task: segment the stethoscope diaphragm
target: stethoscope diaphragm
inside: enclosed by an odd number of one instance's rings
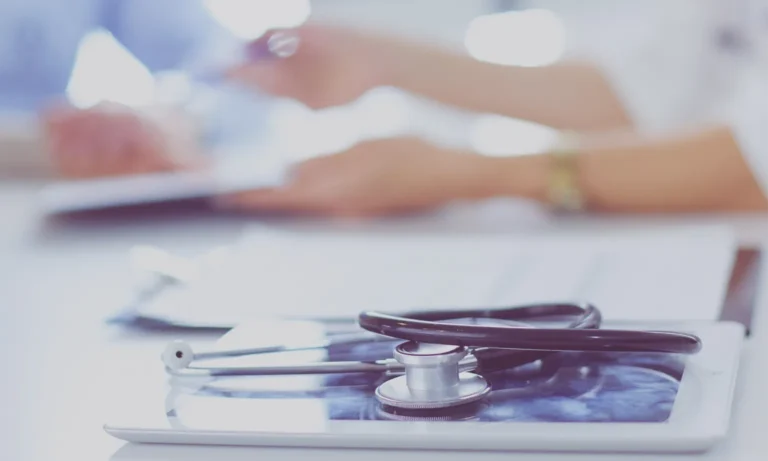
[[[482,399],[490,390],[490,386],[484,377],[467,371],[461,371],[460,364],[468,353],[465,347],[406,342],[395,347],[394,358],[405,367],[405,374],[382,383],[375,391],[376,398],[381,404],[392,407],[406,409],[438,409],[467,404]]]

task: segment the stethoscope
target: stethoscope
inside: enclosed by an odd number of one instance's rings
[[[538,361],[558,352],[627,352],[693,354],[702,349],[701,341],[697,336],[680,332],[601,329],[601,312],[595,306],[570,303],[552,303],[494,309],[434,310],[396,315],[378,312],[362,312],[358,317],[358,324],[365,332],[344,335],[314,344],[299,346],[278,345],[259,348],[195,353],[189,344],[179,341],[169,344],[161,356],[168,372],[174,378],[197,377],[248,376],[377,372],[393,378],[384,381],[375,389],[375,396],[380,404],[390,407],[411,410],[427,410],[448,408],[477,402],[485,397],[491,389],[484,375]],[[194,362],[243,356],[325,348],[334,345],[375,341],[379,337],[401,339],[405,341],[394,347],[393,358],[369,362],[359,361],[312,362],[300,364],[241,367],[217,367],[195,366]],[[537,328],[531,323],[564,318],[570,319],[564,328]],[[450,322],[466,318],[505,321],[503,325],[485,325]]]

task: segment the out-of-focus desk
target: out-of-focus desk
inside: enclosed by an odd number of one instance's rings
[[[126,283],[132,276],[128,263],[128,251],[135,244],[153,244],[184,254],[195,254],[216,245],[230,243],[249,227],[264,222],[257,218],[214,217],[194,213],[159,217],[154,221],[127,221],[43,228],[35,212],[35,185],[0,181],[0,202],[2,209],[0,232],[0,358],[3,368],[0,391],[0,459],[17,461],[78,460],[240,460],[279,457],[286,459],[388,459],[392,453],[349,450],[301,450],[143,446],[126,445],[108,436],[101,428],[108,416],[109,401],[126,398],[132,380],[162,378],[157,356],[168,337],[127,332],[105,326],[103,321],[127,296],[130,288]],[[417,231],[438,229],[446,231],[511,232],[545,231],[560,226],[599,231],[615,227],[659,224],[727,222],[734,225],[742,242],[768,246],[768,217],[754,216],[663,218],[584,218],[559,220],[523,207],[510,209],[505,205],[492,204],[474,209],[458,209],[421,219],[376,224],[375,230]],[[673,457],[669,459],[744,460],[763,459],[768,448],[768,422],[768,372],[764,351],[768,349],[768,297],[761,293],[753,336],[746,347],[731,436],[727,443],[703,457]],[[472,453],[475,459],[572,459],[559,455]],[[417,460],[432,455],[444,460],[463,459],[467,453],[398,452],[397,457]],[[590,454],[572,457],[581,460],[661,459],[657,457],[594,456]],[[288,226],[322,229],[329,225],[317,222],[283,222]],[[351,229],[367,229],[367,224],[343,223]],[[768,286],[768,271],[763,271],[763,286]],[[197,341],[216,339],[198,336]]]

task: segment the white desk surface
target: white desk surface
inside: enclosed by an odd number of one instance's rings
[[[668,458],[653,456],[538,455],[522,453],[365,452],[357,450],[320,450],[186,447],[128,445],[107,435],[101,428],[108,416],[110,400],[125,398],[132,379],[151,379],[152,374],[163,373],[158,366],[158,353],[169,337],[130,333],[105,326],[103,321],[127,296],[126,278],[131,276],[126,253],[133,244],[156,244],[176,252],[195,253],[213,245],[230,242],[249,225],[259,224],[257,218],[243,219],[190,216],[167,217],[151,223],[147,221],[46,228],[34,213],[34,186],[0,182],[0,203],[3,209],[0,227],[0,361],[5,369],[0,380],[0,459],[18,461],[81,460],[181,460],[326,459],[341,460],[378,459],[452,459],[545,460],[652,460]],[[553,225],[598,231],[614,227],[654,224],[726,222],[734,224],[742,241],[752,244],[768,245],[768,216],[704,216],[681,218],[617,218],[557,220],[530,210],[510,210],[494,205],[478,211],[457,210],[442,217],[381,226],[386,229],[418,230],[440,228],[462,231],[515,232],[552,229]],[[669,457],[673,460],[765,460],[768,447],[768,369],[764,351],[768,349],[768,298],[762,293],[753,336],[746,348],[731,434],[726,444],[703,456]],[[763,271],[763,286],[768,286],[768,271]],[[325,224],[315,223],[308,225],[323,228]],[[360,225],[345,223],[353,229]]]

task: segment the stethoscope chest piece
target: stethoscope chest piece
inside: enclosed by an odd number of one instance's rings
[[[460,362],[468,353],[464,347],[459,346],[419,343],[411,341],[396,346],[393,357],[405,367],[405,374],[387,381],[380,385],[375,392],[376,398],[381,404],[402,409],[437,409],[457,406],[481,400],[491,389],[484,377],[468,372],[460,372]]]

